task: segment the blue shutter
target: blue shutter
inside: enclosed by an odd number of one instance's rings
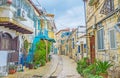
[[[80,46],[78,46],[78,53],[80,53]]]
[[[115,49],[116,47],[116,43],[115,34],[115,30],[110,30],[109,34],[110,32],[110,47],[111,49]]]
[[[104,32],[103,28],[97,31],[97,36],[98,48],[99,50],[103,50],[104,48]]]
[[[40,20],[38,20],[38,30],[40,30],[41,29],[40,24]]]
[[[84,44],[84,48],[86,48],[86,44]]]

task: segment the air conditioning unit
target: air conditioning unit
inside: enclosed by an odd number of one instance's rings
[[[21,9],[17,9],[17,11],[15,15],[15,16],[21,20],[22,21],[26,21],[27,19],[27,13],[24,9],[20,8]]]

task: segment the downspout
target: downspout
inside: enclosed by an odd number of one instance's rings
[[[86,0],[83,0],[84,4],[84,14],[85,20],[86,32],[86,52],[88,58],[88,46],[87,33],[88,33],[87,29],[87,25],[86,14]]]

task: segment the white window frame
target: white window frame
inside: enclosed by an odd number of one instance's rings
[[[117,49],[117,45],[116,38],[116,31],[113,27],[112,29],[109,29],[108,33],[109,31],[109,41],[110,49],[116,49]],[[110,38],[111,40],[110,35],[110,31],[113,30],[114,30],[114,34],[115,42],[115,47],[113,48],[111,46],[111,42]]]
[[[102,27],[98,29],[97,32],[97,48],[99,51],[104,50],[105,50],[104,39],[104,27]],[[99,49],[98,44],[98,30],[99,32],[102,28],[103,30],[103,49]]]

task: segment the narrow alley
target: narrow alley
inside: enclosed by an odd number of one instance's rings
[[[120,0],[0,0],[0,78],[120,78]]]

